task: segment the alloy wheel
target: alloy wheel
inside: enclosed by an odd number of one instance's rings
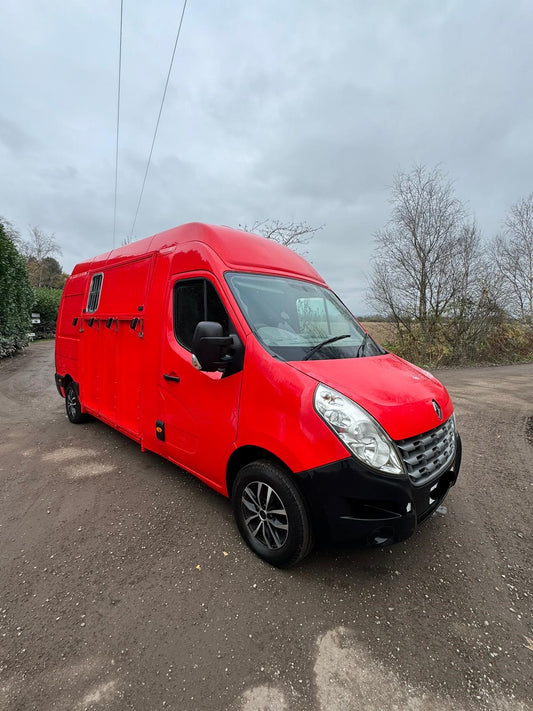
[[[255,481],[248,484],[242,492],[241,503],[243,513],[244,523],[250,535],[270,550],[277,550],[285,544],[289,533],[288,516],[284,505],[274,489],[264,482]]]

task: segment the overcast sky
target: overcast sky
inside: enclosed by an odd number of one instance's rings
[[[325,226],[309,246],[308,257],[331,285],[358,315],[371,311],[364,299],[375,232],[386,224],[390,210],[390,186],[398,170],[408,171],[417,163],[433,168],[438,163],[455,183],[457,196],[467,204],[487,240],[499,230],[510,205],[533,191],[533,2],[528,1],[452,0],[189,0],[134,238],[140,238],[192,220],[236,226],[268,218],[302,221]],[[3,3],[0,26],[0,213],[25,234],[29,224],[55,234],[63,253],[58,259],[66,272],[77,262],[112,248],[120,0],[21,0]],[[117,246],[131,230],[181,12],[183,0],[124,0],[117,227]]]

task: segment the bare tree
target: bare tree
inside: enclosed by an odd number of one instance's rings
[[[452,276],[465,214],[462,204],[454,195],[452,183],[446,180],[438,167],[431,171],[422,166],[416,166],[411,173],[399,173],[395,178],[392,190],[392,215],[388,225],[375,235],[376,249],[370,287],[370,299],[372,304],[392,315],[396,322],[408,330],[414,322],[420,324],[424,334],[428,335],[455,297],[455,281]]]
[[[247,232],[254,233],[272,240],[299,252],[302,246],[308,244],[318,231],[323,229],[324,225],[317,227],[312,227],[305,222],[283,222],[273,219],[267,219],[260,221],[256,221],[250,225],[239,225],[239,228]]]
[[[467,221],[464,207],[454,194],[453,185],[438,168],[431,170],[419,165],[409,173],[398,173],[392,188],[392,216],[387,226],[375,235],[376,246],[370,283],[369,303],[383,314],[390,317],[395,325],[399,342],[412,348],[412,353],[431,362],[451,356],[456,360],[471,357],[481,341],[502,315],[497,301],[493,274],[481,243],[481,236],[476,223]]]
[[[453,283],[454,297],[447,312],[446,327],[444,338],[453,352],[456,360],[471,360],[476,354],[477,349],[492,331],[495,325],[502,321],[504,314],[502,309],[497,277],[481,241],[481,235],[475,222],[463,224],[457,244],[457,250],[454,256],[452,272],[450,278]]]
[[[533,323],[533,192],[530,195],[520,200],[512,206],[505,222],[505,229],[502,235],[496,237],[492,245],[492,254],[495,265],[505,289],[506,306],[513,315],[518,316],[529,323]]]
[[[34,226],[29,229],[30,234],[30,238],[21,243],[21,251],[26,260],[31,281],[33,286],[38,287],[42,287],[46,266],[46,259],[61,254],[61,249],[57,243],[54,234],[47,234],[38,227]]]

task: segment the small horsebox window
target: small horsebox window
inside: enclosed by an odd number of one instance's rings
[[[87,305],[87,312],[91,313],[96,311],[98,307],[100,296],[103,279],[103,273],[99,273],[92,276]]]

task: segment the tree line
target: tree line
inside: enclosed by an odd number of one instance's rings
[[[0,358],[11,355],[27,345],[32,336],[44,337],[53,335],[62,289],[67,277],[54,255],[59,255],[61,251],[53,234],[47,234],[37,227],[30,228],[28,239],[23,239],[19,231],[5,218],[0,217]],[[40,324],[31,324],[31,312],[40,313]]]
[[[368,298],[368,303],[393,324],[392,349],[411,360],[433,366],[459,363],[511,361],[533,356],[533,193],[515,203],[504,220],[502,232],[487,242],[483,241],[479,227],[455,194],[453,184],[438,167],[431,170],[418,165],[410,172],[401,172],[396,175],[391,190],[391,215],[388,224],[376,234]]]

